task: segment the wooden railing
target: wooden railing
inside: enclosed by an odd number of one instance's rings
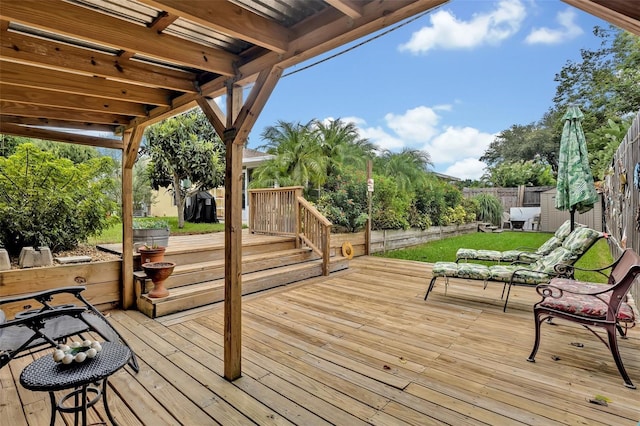
[[[323,275],[329,275],[330,242],[331,222],[322,215],[318,210],[302,197],[302,187],[285,187],[283,188],[255,189],[249,191],[249,231],[252,233],[272,235],[295,236],[297,248],[304,244],[309,247],[323,259]]]
[[[323,258],[323,275],[329,275],[330,239],[331,227],[331,222],[322,215],[318,210],[302,197],[297,198],[299,215],[298,236],[300,240]]]

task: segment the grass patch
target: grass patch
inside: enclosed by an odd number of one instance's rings
[[[476,232],[431,242],[415,247],[375,255],[383,257],[419,261],[433,263],[440,261],[456,262],[456,253],[459,248],[486,249],[504,251],[524,247],[537,248],[551,237],[553,233],[523,232],[512,232],[508,231],[500,233],[486,233]],[[613,260],[606,240],[601,239],[576,263],[576,267],[588,269],[594,269],[611,264]],[[576,271],[576,279],[593,282],[607,282],[602,275],[596,273]],[[493,263],[488,262],[475,261],[473,262],[490,265]]]
[[[182,229],[178,228],[178,217],[162,217],[169,222],[170,230],[170,235],[182,235],[199,234],[217,232],[224,232],[224,223],[195,223],[185,222]],[[111,243],[122,243],[122,222],[116,222],[102,232],[99,236],[90,238],[88,239],[88,243],[92,245]]]

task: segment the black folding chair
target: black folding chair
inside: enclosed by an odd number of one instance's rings
[[[12,359],[56,346],[71,337],[76,336],[86,340],[85,333],[97,333],[106,341],[122,343],[131,349],[122,336],[115,330],[102,313],[86,300],[81,293],[87,288],[83,286],[71,286],[12,297],[0,298],[0,369],[8,364]],[[2,310],[3,305],[16,304],[23,303],[24,310],[15,314],[14,319],[7,319]],[[76,304],[52,304],[54,296],[62,294],[70,294],[80,303]],[[140,371],[135,354],[132,349],[129,364],[135,372]]]

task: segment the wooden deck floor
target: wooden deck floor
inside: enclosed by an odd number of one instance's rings
[[[516,288],[506,314],[499,301],[501,286],[494,284],[482,291],[482,283],[451,280],[447,297],[440,281],[426,303],[423,299],[430,267],[422,263],[364,257],[353,260],[348,271],[247,297],[243,305],[243,377],[231,383],[222,378],[222,304],[153,320],[135,311],[112,311],[109,317],[137,352],[142,370],[135,375],[127,367],[110,378],[110,405],[120,425],[334,424],[338,425],[525,424],[636,425],[640,419],[640,391],[625,388],[606,347],[583,328],[564,323],[543,326],[543,339],[536,363],[526,362],[533,340],[532,303],[537,299],[532,288]],[[25,391],[16,380],[29,358],[15,360],[0,371],[0,418],[5,425],[47,425],[49,413],[47,394]],[[633,380],[640,386],[640,331],[636,327],[621,344],[622,357]],[[610,399],[608,407],[587,402],[598,394]],[[105,417],[101,408],[92,412],[92,422],[99,422]],[[575,347],[572,342],[584,343],[584,347]]]

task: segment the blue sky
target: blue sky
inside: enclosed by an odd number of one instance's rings
[[[557,0],[452,0],[429,14],[342,55],[300,72],[288,74],[363,41],[363,39],[286,70],[250,134],[248,147],[256,148],[263,143],[260,136],[265,127],[274,125],[279,121],[306,123],[313,119],[340,119],[353,121],[359,128],[361,135],[382,148],[398,151],[405,147],[428,151],[436,171],[461,178],[478,179],[486,166],[478,160],[498,132],[517,124],[527,124],[539,120],[552,104],[556,86],[554,77],[568,60],[580,61],[580,49],[598,49],[601,40],[592,34],[593,26],[609,26],[606,22]]]

